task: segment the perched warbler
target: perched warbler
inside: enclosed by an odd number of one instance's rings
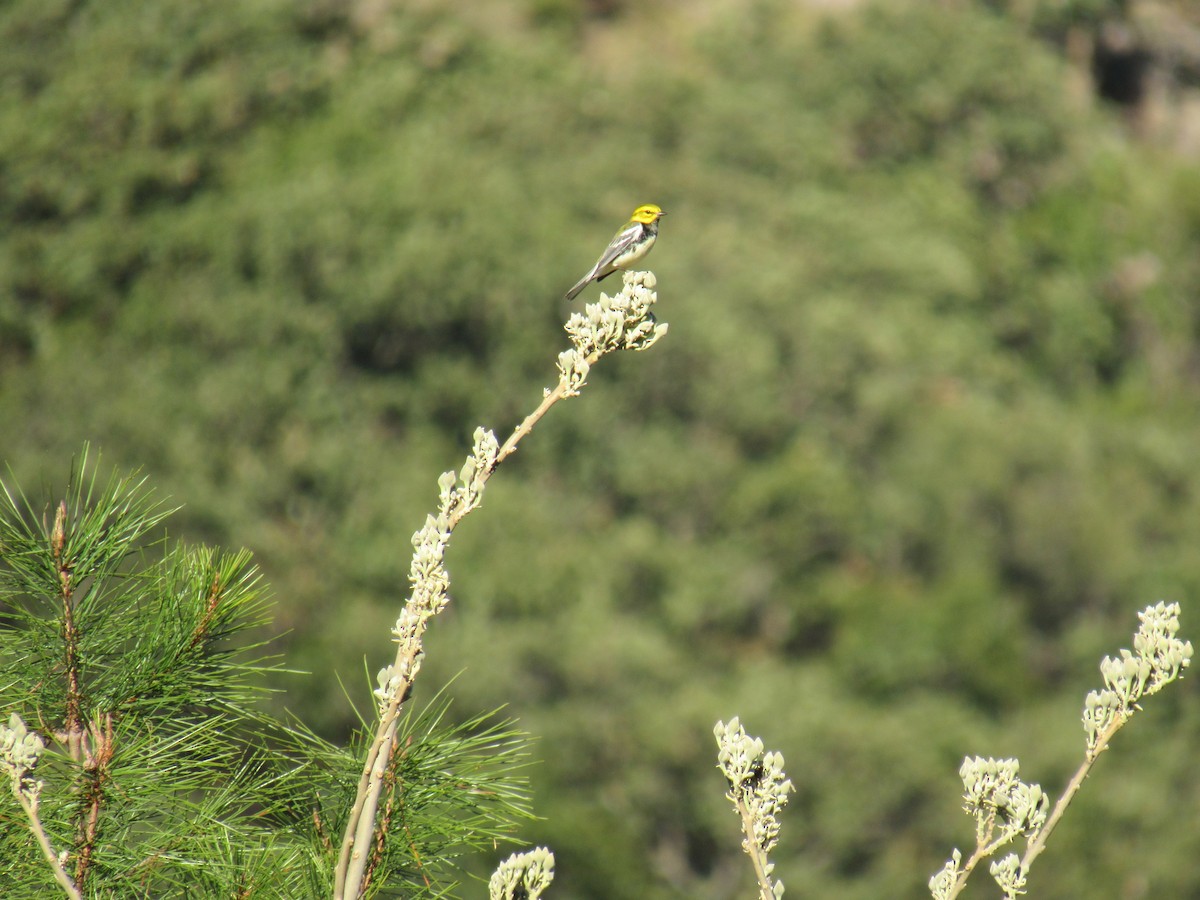
[[[591,270],[565,294],[565,299],[572,300],[592,281],[600,281],[619,269],[626,269],[646,255],[654,245],[658,234],[658,219],[666,214],[658,205],[647,204],[637,207],[630,219],[616,234]]]

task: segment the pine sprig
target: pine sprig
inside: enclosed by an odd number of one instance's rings
[[[0,498],[0,708],[12,720],[13,749],[36,743],[39,753],[20,755],[15,797],[0,809],[0,879],[5,897],[44,897],[62,891],[100,896],[289,898],[329,895],[338,832],[352,797],[357,760],[355,750],[333,747],[295,720],[278,721],[259,709],[265,671],[279,668],[254,630],[269,619],[267,590],[248,553],[169,545],[156,531],[169,511],[136,475],[100,480],[86,449],[76,462],[63,498],[38,508],[17,487],[4,486]],[[506,833],[529,809],[521,777],[523,739],[507,723],[488,716],[449,729],[440,710],[405,716],[386,796],[392,824],[407,839],[382,845],[368,894],[397,881],[417,886],[410,894],[430,894],[456,856]]]

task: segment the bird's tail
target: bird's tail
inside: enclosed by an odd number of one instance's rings
[[[588,273],[565,294],[565,300],[570,301],[574,299],[593,279],[594,275],[594,271]]]

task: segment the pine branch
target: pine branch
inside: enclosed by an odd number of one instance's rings
[[[267,748],[283,730],[247,708],[245,701],[261,692],[247,686],[246,676],[263,671],[252,642],[235,643],[239,634],[257,623],[264,599],[247,555],[175,548],[155,563],[147,560],[148,533],[167,514],[134,476],[98,480],[86,447],[73,467],[69,486],[48,525],[18,489],[4,486],[0,499],[0,594],[6,605],[0,645],[0,707],[37,723],[40,746],[56,746],[39,771],[37,803],[25,792],[23,804],[45,853],[45,834],[71,835],[68,844],[54,853],[54,861],[79,892],[126,894],[113,880],[136,879],[141,890],[162,897],[186,881],[200,885],[219,884],[220,895],[244,877],[231,862],[264,846],[262,822],[250,813],[280,806],[272,792],[288,788],[289,778],[269,775],[287,763]],[[267,854],[295,871],[299,847],[292,841]],[[1,867],[6,875],[28,869],[28,861],[10,856]]]
[[[244,636],[266,618],[263,587],[248,554],[168,546],[147,534],[165,515],[137,477],[113,478],[103,485],[89,469],[86,450],[72,471],[70,485],[49,523],[14,485],[0,488],[0,594],[6,613],[0,621],[0,708],[37,723],[37,730],[0,730],[0,751],[23,754],[18,781],[23,817],[0,815],[0,878],[45,889],[51,876],[88,896],[328,896],[332,887],[331,855],[338,853],[326,823],[343,822],[350,791],[341,792],[363,756],[328,744],[297,722],[281,723],[257,708],[258,676],[273,667],[258,640]],[[443,709],[416,714],[410,708],[396,726],[398,752],[387,755],[383,811],[369,870],[372,894],[412,867],[431,886],[430,871],[462,847],[479,846],[511,830],[514,815],[527,815],[527,797],[515,775],[522,742],[507,724],[479,717],[454,730],[443,725]],[[28,756],[50,746],[34,781]],[[25,818],[41,852],[22,831]]]

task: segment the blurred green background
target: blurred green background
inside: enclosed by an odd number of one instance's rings
[[[551,385],[568,307],[560,299],[635,205],[655,201],[670,212],[651,258],[669,336],[647,353],[603,361],[580,399],[557,407],[500,473],[450,549],[454,604],[433,629],[417,700],[450,681],[460,716],[504,704],[537,739],[536,809],[544,818],[521,836],[557,852],[556,898],[719,898],[752,896],[753,882],[715,764],[714,721],[735,715],[783,756],[796,787],[775,858],[791,897],[919,897],[952,848],[974,843],[956,771],[964,755],[1020,756],[1023,775],[1056,795],[1083,755],[1079,713],[1102,656],[1130,643],[1138,609],[1159,599],[1182,602],[1185,637],[1200,632],[1200,67],[1170,43],[1200,33],[1200,13],[1187,0],[837,3],[433,0],[7,1],[0,11],[0,456],[27,493],[53,500],[85,439],[103,451],[102,468],[140,469],[183,510],[170,521],[173,537],[252,549],[276,592],[279,645],[289,664],[314,673],[284,680],[278,702],[340,741],[354,721],[336,676],[367,706],[367,675],[391,657],[388,630],[405,595],[411,535],[435,504],[437,474],[460,465],[479,423],[505,436]],[[1032,875],[1037,897],[1200,897],[1200,780],[1194,776],[1200,724],[1193,681],[1156,696],[1101,762]],[[968,896],[995,896],[984,871]]]

